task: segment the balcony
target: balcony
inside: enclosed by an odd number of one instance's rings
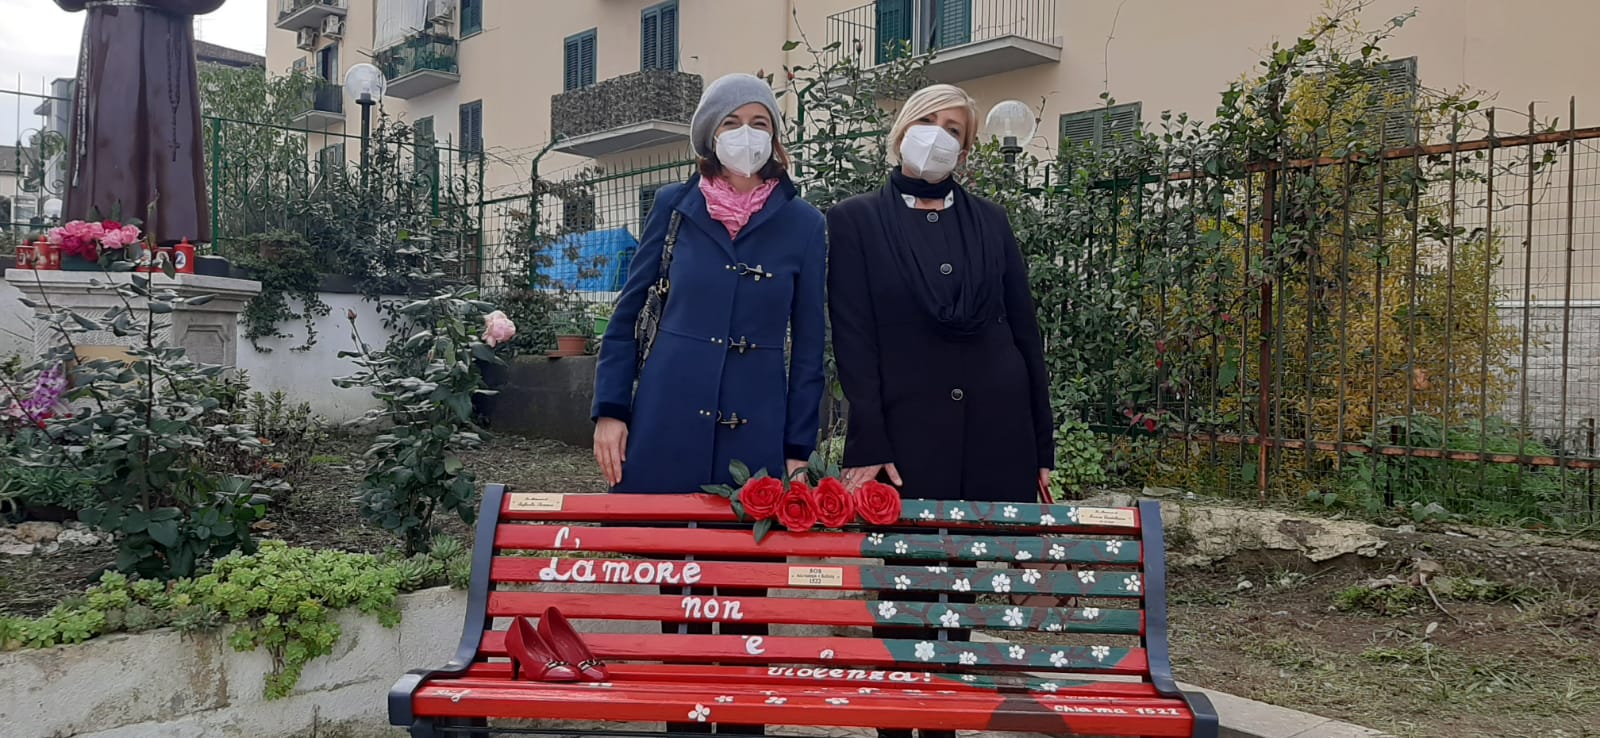
[[[552,130],[560,139],[554,148],[559,151],[592,158],[660,145],[688,141],[689,123],[702,92],[703,82],[699,75],[663,70],[646,70],[602,81],[596,84],[554,95],[551,104]]]
[[[374,54],[373,62],[385,75],[388,81],[387,96],[403,99],[414,98],[456,83],[459,79],[457,60],[457,41],[452,37],[430,33],[418,33],[393,46],[379,50]]]
[[[323,130],[335,125],[342,125],[345,120],[343,103],[344,97],[342,85],[328,83],[320,83],[306,90],[302,99],[302,110],[291,119],[291,125],[309,130]]]
[[[331,16],[345,16],[349,10],[347,0],[279,0],[279,10],[275,24],[277,28],[289,31],[297,31],[304,28],[309,28],[320,31],[325,18]]]
[[[934,54],[925,72],[932,81],[957,83],[1034,66],[1060,62],[1062,48],[1055,24],[1055,0],[879,0],[875,2],[831,15],[826,24],[828,44],[838,43],[837,53],[850,57],[865,71],[889,63],[905,53],[908,43],[913,54]]]

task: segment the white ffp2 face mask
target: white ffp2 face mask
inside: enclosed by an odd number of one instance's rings
[[[957,165],[961,152],[961,144],[954,136],[941,127],[925,124],[910,126],[903,137],[900,147],[901,162],[906,174],[929,182],[938,182],[951,174]]]
[[[716,137],[715,148],[718,161],[727,168],[743,176],[753,176],[763,168],[772,157],[772,136],[769,132],[753,128],[747,125],[736,129],[723,132]]]

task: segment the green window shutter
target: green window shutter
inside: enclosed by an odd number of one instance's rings
[[[677,70],[678,56],[678,18],[679,10],[677,2],[674,0],[661,6],[660,15],[660,64],[659,69],[673,71]]]
[[[461,22],[460,35],[465,36],[481,32],[482,24],[483,0],[461,0]]]
[[[1097,148],[1130,140],[1141,128],[1142,103],[1136,102],[1075,112],[1061,115],[1059,124],[1061,141],[1063,146],[1077,146],[1089,144]]]
[[[884,64],[902,55],[904,43],[911,39],[912,13],[911,0],[875,0],[877,27],[876,31],[875,64]]]
[[[570,91],[576,89],[580,86],[579,68],[581,63],[580,50],[580,45],[578,37],[568,37],[564,43],[564,90]]]
[[[567,37],[564,42],[564,90],[568,91],[595,84],[596,46],[596,31],[592,29],[587,31]]]
[[[461,152],[463,157],[474,157],[481,156],[484,150],[484,145],[482,125],[482,100],[461,105],[459,109],[459,136]]]
[[[658,8],[648,8],[643,11],[641,18],[640,37],[640,70],[646,70],[658,69],[660,49],[660,16]]]
[[[1368,74],[1373,99],[1371,107],[1376,119],[1368,122],[1382,131],[1382,147],[1386,149],[1417,145],[1416,128],[1417,123],[1416,102],[1419,84],[1416,56],[1402,59],[1392,60],[1375,65]]]
[[[1088,110],[1060,115],[1060,137],[1063,146],[1079,146],[1085,144],[1099,145],[1098,135],[1100,115],[1100,110]]]
[[[1140,129],[1142,104],[1137,102],[1104,108],[1100,134],[1100,145],[1108,145],[1131,140]]]
[[[642,234],[643,225],[647,220],[650,213],[654,206],[657,192],[665,185],[659,183],[641,186],[639,193],[639,230]]]
[[[438,156],[433,117],[420,118],[413,124],[414,142],[414,158],[416,170],[432,182],[437,182],[438,166]]]
[[[597,48],[596,32],[591,30],[581,39],[581,65],[582,79],[581,86],[589,86],[596,84]]]
[[[935,39],[935,48],[950,48],[967,44],[971,39],[972,13],[971,0],[937,0],[937,29]]]

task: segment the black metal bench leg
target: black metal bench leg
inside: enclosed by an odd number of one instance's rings
[[[412,738],[455,738],[459,736],[467,738],[489,738],[488,721],[484,718],[438,718],[426,720],[418,720],[410,730]],[[484,730],[460,730],[465,728],[481,728]]]
[[[408,730],[409,735],[413,738],[439,738],[440,736],[433,721],[429,719],[417,719]]]

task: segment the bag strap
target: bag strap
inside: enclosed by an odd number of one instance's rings
[[[681,220],[681,213],[674,209],[671,214],[669,226],[664,242],[662,255],[658,269],[658,277],[657,282],[658,290],[664,295],[669,284],[669,276],[670,268],[673,258]]]

